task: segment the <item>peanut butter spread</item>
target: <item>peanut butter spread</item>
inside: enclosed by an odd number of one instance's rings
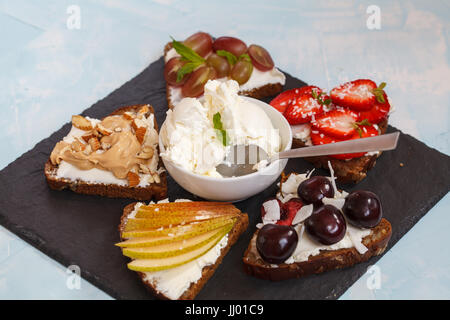
[[[52,164],[57,165],[63,160],[82,170],[89,170],[95,168],[110,171],[119,179],[129,178],[129,173],[156,174],[158,159],[156,148],[158,141],[158,135],[154,127],[153,113],[146,117],[143,111],[137,112],[128,112],[124,115],[115,115],[106,117],[102,121],[85,118],[80,120],[80,116],[76,119],[72,118],[73,127],[69,135],[55,145],[50,157]],[[90,124],[83,120],[88,120]]]

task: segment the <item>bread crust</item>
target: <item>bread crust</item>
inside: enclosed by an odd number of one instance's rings
[[[60,191],[67,188],[77,193],[83,194],[103,196],[113,198],[130,198],[143,201],[152,199],[159,200],[167,198],[167,181],[166,172],[162,172],[160,175],[160,183],[153,183],[146,187],[138,187],[122,186],[114,184],[90,183],[80,180],[73,181],[73,180],[62,178],[57,178],[55,175],[58,165],[53,165],[49,158],[45,164],[44,169],[45,176],[48,184],[51,189]],[[120,108],[111,113],[109,116],[122,114],[129,111],[136,111],[146,104],[139,104]],[[158,127],[155,116],[154,121],[154,129],[158,131]],[[148,114],[153,113],[154,115],[154,109],[149,105],[149,110]],[[163,168],[163,164],[160,158],[158,167]]]
[[[279,93],[283,90],[283,85],[280,83],[269,83],[260,87],[249,90],[244,90],[239,92],[239,94],[257,99],[260,99],[272,96],[274,96]],[[166,81],[166,97],[168,104],[168,109],[173,109],[174,107],[170,94],[170,87]],[[164,50],[164,58],[167,53],[172,47],[170,42],[165,45]]]
[[[236,242],[240,236],[248,227],[248,215],[244,213],[239,215],[238,219],[232,229],[228,234],[228,242],[226,246],[222,248],[220,256],[213,265],[205,266],[202,270],[202,277],[196,282],[191,284],[189,288],[182,294],[178,300],[193,300],[207,282],[213,275],[218,266],[220,265],[223,259],[231,248]],[[170,298],[157,290],[155,285],[145,279],[145,273],[141,272],[136,272],[141,280],[150,292],[157,298],[163,300],[170,300]],[[127,217],[134,209],[136,202],[127,205],[124,209],[119,228],[120,235],[123,231],[127,220]],[[122,237],[121,235],[121,239],[124,240]]]
[[[244,267],[244,271],[248,274],[265,280],[278,281],[294,278],[298,278],[312,274],[317,274],[331,270],[349,267],[355,264],[369,260],[371,257],[382,254],[386,248],[392,233],[392,229],[391,225],[387,220],[383,218],[377,227],[372,229],[371,234],[363,238],[362,242],[369,250],[364,254],[360,254],[354,247],[350,248],[335,250],[322,250],[318,255],[312,256],[306,261],[289,264],[283,263],[274,268],[269,264],[253,253],[256,248],[253,248],[254,241],[251,241],[243,257]],[[256,237],[258,233],[257,229],[252,239]]]
[[[327,156],[308,157],[304,159],[313,164],[317,168],[321,168],[328,169],[328,160],[332,164],[333,170],[338,182],[343,183],[357,183],[361,181],[366,177],[369,170],[374,167],[377,159],[381,154],[381,151],[379,154],[369,155],[348,160],[349,161],[337,159]],[[388,118],[377,124],[382,135],[386,132],[388,125]],[[306,146],[302,140],[293,138],[292,148],[300,148]]]

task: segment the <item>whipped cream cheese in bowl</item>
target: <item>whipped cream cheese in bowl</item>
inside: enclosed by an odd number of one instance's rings
[[[178,184],[191,193],[206,199],[220,201],[236,201],[243,200],[260,192],[272,184],[279,176],[287,164],[287,160],[276,161],[267,166],[257,164],[258,171],[248,175],[237,177],[222,177],[216,170],[216,166],[220,164],[229,152],[233,145],[248,144],[257,145],[265,150],[269,156],[291,148],[292,136],[291,128],[283,115],[266,103],[255,99],[238,95],[239,87],[238,83],[232,80],[224,82],[213,80],[205,84],[205,94],[201,99],[185,98],[178,103],[173,110],[169,110],[165,121],[161,127],[159,141],[161,154],[165,167]]]

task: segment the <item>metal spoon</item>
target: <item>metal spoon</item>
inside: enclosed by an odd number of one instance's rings
[[[328,144],[292,149],[278,153],[270,158],[264,149],[256,145],[234,145],[224,161],[216,167],[217,172],[224,177],[234,177],[246,175],[257,171],[256,164],[263,160],[267,160],[267,165],[277,160],[281,159],[307,157],[320,156],[336,154],[353,153],[392,150],[396,148],[400,132],[395,132],[374,137],[364,138]]]

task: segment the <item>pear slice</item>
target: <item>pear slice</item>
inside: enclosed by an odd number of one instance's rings
[[[160,216],[157,218],[130,218],[128,219],[124,228],[124,231],[130,231],[142,229],[149,229],[165,227],[171,227],[177,225],[182,225],[194,222],[197,222],[205,220],[217,219],[227,217],[235,217],[238,215],[235,213],[225,214],[221,214],[217,216],[209,217],[211,216],[200,213],[198,215],[164,216]]]
[[[202,216],[217,216],[223,214],[239,214],[241,211],[232,205],[220,205],[216,206],[200,206],[180,208],[181,207],[167,207],[143,208],[145,206],[141,206],[136,213],[135,218],[158,218],[164,216],[164,217],[201,215]]]
[[[222,232],[218,237],[204,245],[196,249],[180,255],[163,258],[149,259],[140,259],[134,260],[127,265],[130,270],[144,272],[153,272],[167,269],[176,267],[187,263],[198,258],[203,255],[216,245],[231,229],[230,227],[226,232]]]
[[[204,246],[213,241],[231,229],[232,225],[228,225],[220,229],[213,230],[203,234],[190,238],[149,247],[137,248],[124,248],[123,253],[124,255],[134,259],[152,259],[165,258],[184,254]]]
[[[152,211],[157,208],[161,210],[169,210],[172,208],[193,208],[204,207],[208,206],[209,207],[213,207],[227,205],[233,205],[229,202],[219,202],[197,201],[193,202],[189,201],[191,202],[172,202],[162,203],[143,205],[139,208],[141,208],[145,210],[150,210]]]
[[[171,236],[176,237],[190,232],[194,232],[197,230],[204,230],[209,231],[221,227],[225,226],[227,224],[236,222],[236,218],[232,217],[220,217],[213,219],[205,220],[184,225],[179,225],[171,227],[164,228],[164,227],[148,229],[144,229],[144,228],[131,231],[126,231],[121,234],[122,238],[127,239],[144,238],[150,238],[166,236]]]
[[[118,246],[124,248],[139,248],[156,246],[173,242],[187,239],[195,237],[212,231],[216,232],[225,226],[232,225],[235,220],[230,220],[225,224],[220,223],[219,225],[212,223],[204,224],[206,223],[200,223],[192,225],[192,227],[188,228],[182,228],[182,230],[174,230],[174,232],[166,235],[156,236],[151,236],[137,237],[115,244]],[[171,229],[180,229],[180,227],[176,228]]]

